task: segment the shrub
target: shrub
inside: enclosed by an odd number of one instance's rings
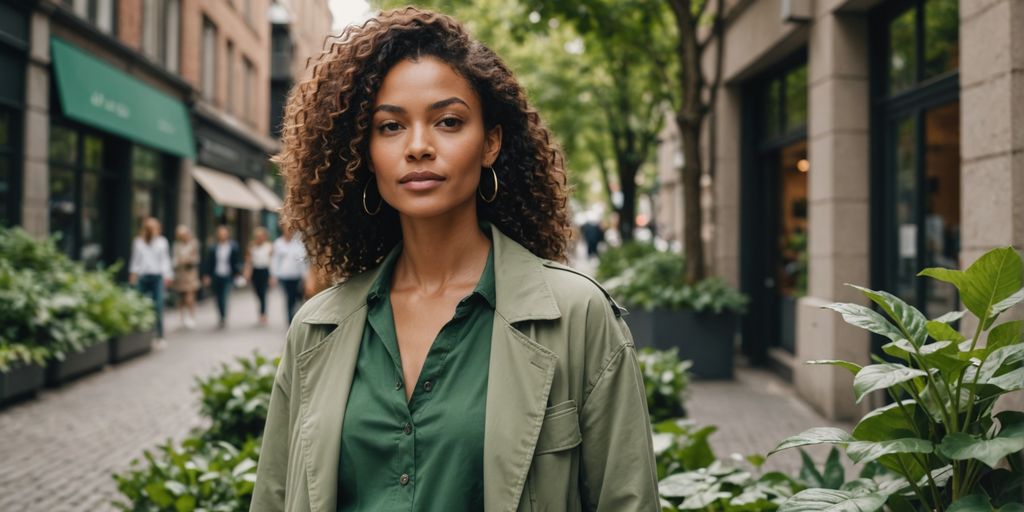
[[[638,351],[637,355],[642,372],[646,394],[647,403],[651,421],[657,423],[664,420],[686,416],[684,404],[687,394],[690,377],[689,369],[693,364],[689,361],[680,361],[678,357],[678,350],[674,348],[666,351],[661,351],[649,348],[645,348]]]
[[[271,360],[255,352],[251,358],[237,358],[235,367],[225,364],[221,365],[220,371],[204,379],[197,379],[197,387],[201,394],[200,405],[202,414],[211,419],[211,425],[204,435],[205,439],[226,441],[238,446],[249,439],[259,437],[262,433],[266,419],[277,366],[280,359]]]
[[[719,313],[726,311],[740,313],[744,312],[748,301],[747,297],[718,278],[707,278],[694,284],[686,284],[683,256],[669,252],[645,252],[634,249],[632,253],[640,254],[635,260],[626,259],[624,254],[614,256],[605,273],[604,282],[610,293],[629,306],[651,310],[657,308]]]

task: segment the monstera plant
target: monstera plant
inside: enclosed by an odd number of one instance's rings
[[[965,311],[953,311],[932,320],[892,294],[858,287],[881,311],[856,304],[834,304],[827,307],[841,314],[846,322],[890,339],[883,349],[890,359],[872,356],[874,363],[866,366],[839,360],[809,361],[813,364],[837,365],[854,373],[853,390],[858,402],[871,393],[886,392],[891,402],[864,415],[851,432],[833,428],[814,428],[784,440],[772,453],[799,446],[825,443],[843,446],[854,463],[877,461],[901,478],[884,481],[858,480],[837,490],[809,489],[795,494],[780,507],[779,511],[842,510],[868,512],[885,508],[894,511],[932,510],[949,512],[982,511],[1024,512],[1022,500],[1024,433],[1024,411],[993,409],[1001,395],[1024,389],[1024,346],[1021,342],[1022,322],[1015,320],[999,322],[1001,315],[1024,300],[1021,256],[1010,246],[989,251],[965,271],[929,268],[918,274],[952,284],[958,289]],[[967,337],[952,325],[963,319]]]

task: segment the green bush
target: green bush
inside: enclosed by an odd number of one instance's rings
[[[691,361],[680,361],[678,357],[678,350],[674,348],[666,351],[661,351],[650,348],[645,348],[638,351],[637,355],[642,372],[646,394],[647,403],[651,421],[655,423],[672,418],[685,417],[686,413],[684,405],[690,380],[689,368],[693,365]]]
[[[891,360],[873,356],[874,364],[866,366],[839,360],[810,361],[814,364],[836,365],[854,373],[853,386],[857,402],[873,392],[886,392],[892,402],[867,413],[850,433],[834,428],[815,428],[784,440],[774,451],[806,445],[826,443],[845,447],[849,457],[856,462],[876,461],[900,477],[897,482],[836,492],[809,489],[790,498],[781,510],[805,510],[826,500],[838,509],[869,512],[887,507],[900,510],[991,510],[994,505],[1006,510],[1024,511],[1018,504],[1024,499],[1024,412],[1011,410],[993,414],[993,406],[1002,395],[1024,389],[1024,349],[1021,320],[1012,320],[997,324],[998,317],[1024,300],[1024,269],[1019,254],[1011,246],[987,252],[965,271],[936,268],[927,269],[918,274],[955,285],[967,311],[953,311],[932,320],[890,293],[856,287],[883,312],[856,304],[834,304],[827,307],[841,314],[846,322],[892,340],[882,348]],[[969,313],[973,318],[973,335],[968,338],[951,325]]]
[[[0,228],[0,372],[8,372],[13,365],[32,363],[43,365],[49,359],[64,360],[68,355],[121,334],[151,328],[155,320],[152,301],[135,291],[118,285],[114,278],[117,267],[104,271],[87,271],[78,263],[71,260],[58,249],[54,239],[37,240],[20,228]]]
[[[719,313],[725,312],[744,313],[748,301],[747,297],[718,278],[707,278],[694,284],[686,284],[683,256],[673,253],[633,248],[614,255],[604,270],[598,272],[610,293],[626,305],[651,310],[657,308]]]
[[[205,439],[225,441],[237,445],[261,435],[265,422],[276,371],[279,359],[271,360],[254,352],[251,358],[237,358],[235,367],[223,363],[219,372],[204,379],[197,379],[197,387],[201,394],[201,413],[211,419],[211,425],[204,435]]]
[[[610,247],[601,254],[595,274],[595,278],[600,281],[605,281],[621,274],[637,261],[646,256],[659,252],[653,244],[636,241],[628,241],[619,246]]]
[[[239,512],[248,510],[256,478],[259,444],[259,439],[251,439],[238,448],[227,442],[209,442],[197,437],[186,439],[178,449],[169,441],[157,448],[155,452],[145,451],[143,457],[147,466],[141,470],[131,470],[121,475],[113,475],[118,489],[128,501],[116,501],[112,504],[120,510],[135,512],[185,512],[205,510],[211,512]],[[131,462],[133,468],[142,462],[136,459]]]
[[[249,358],[237,357],[234,365],[222,364],[219,370],[205,379],[197,379],[201,414],[210,420],[210,428],[196,430],[177,448],[170,440],[153,451],[144,451],[142,460],[134,459],[128,471],[113,476],[125,501],[115,501],[114,505],[121,510],[136,512],[160,512],[205,511],[241,512],[249,509],[255,478],[262,433],[279,358],[271,360],[255,352]]]

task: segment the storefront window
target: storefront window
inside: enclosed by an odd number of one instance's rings
[[[132,152],[132,216],[135,226],[139,226],[144,218],[151,216],[158,218],[163,223],[169,222],[167,206],[166,190],[163,183],[164,171],[163,154],[140,146],[134,146]],[[170,229],[169,225],[164,227],[165,231]]]
[[[808,108],[807,97],[808,93],[807,84],[807,70],[806,63],[789,69],[769,79],[764,89],[764,102],[762,135],[768,140],[800,129],[806,125]]]
[[[924,5],[924,39],[922,44],[925,54],[925,80],[957,69],[959,62],[959,36],[958,32],[959,26],[958,7],[957,0],[928,0]]]
[[[10,110],[0,109],[0,205],[0,225],[12,223],[14,216],[12,209],[16,199],[15,178],[13,169],[15,148],[12,134],[13,114]]]
[[[892,95],[909,90],[919,83],[958,69],[959,52],[958,37],[959,21],[957,0],[918,0],[910,3],[909,8],[891,19],[888,26],[888,93]]]

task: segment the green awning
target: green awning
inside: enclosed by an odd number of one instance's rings
[[[51,41],[53,59],[59,93],[65,115],[78,121],[127,138],[150,147],[187,158],[195,158],[194,141],[187,111],[182,102],[154,89],[135,78],[54,36]]]

